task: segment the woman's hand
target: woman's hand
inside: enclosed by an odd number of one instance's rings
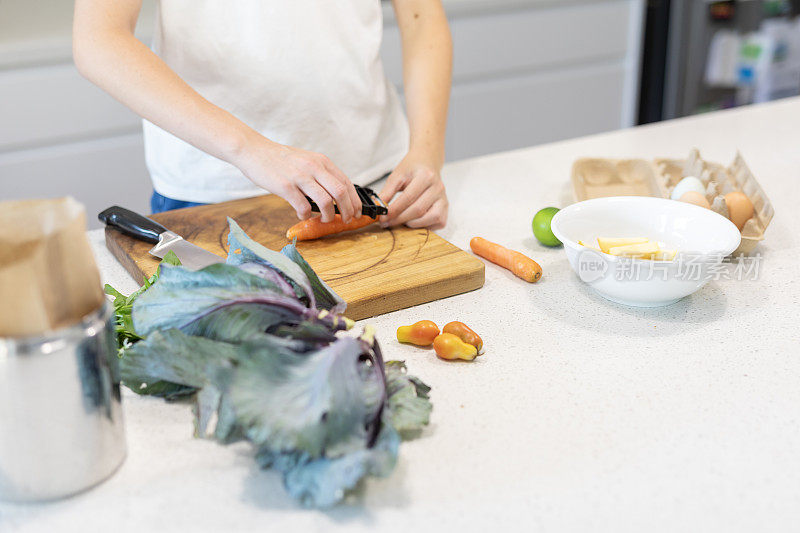
[[[324,155],[276,143],[259,135],[242,146],[240,154],[236,159],[237,166],[251,181],[288,201],[295,210],[301,221],[309,218],[312,213],[310,204],[305,196],[309,196],[320,208],[322,222],[330,222],[334,216],[334,200],[345,223],[361,216],[361,201],[352,183],[336,165]]]
[[[403,60],[403,86],[410,129],[409,152],[390,176],[380,195],[387,204],[393,199],[388,215],[380,221],[385,225],[405,224],[413,228],[426,227],[437,229],[444,227],[447,221],[448,203],[440,173],[444,159],[445,137],[452,68],[452,41],[445,11],[440,0],[392,0],[401,35]],[[401,190],[402,194],[394,198]]]
[[[421,228],[440,229],[446,225],[449,205],[444,186],[441,179],[438,165],[409,153],[397,166],[391,174],[381,192],[380,197],[389,206],[389,214],[381,218],[381,224],[385,227],[404,224],[412,228]]]

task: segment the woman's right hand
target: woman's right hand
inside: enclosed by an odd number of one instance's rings
[[[334,217],[334,201],[338,207],[344,223],[361,216],[361,201],[353,184],[335,164],[324,155],[277,143],[259,135],[244,145],[236,162],[239,169],[255,184],[283,198],[290,203],[301,220],[310,218],[312,213],[310,204],[305,196],[311,197],[320,209],[322,222],[331,222]]]

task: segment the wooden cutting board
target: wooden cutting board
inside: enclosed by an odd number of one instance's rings
[[[484,263],[428,230],[402,227],[384,230],[376,224],[361,230],[297,244],[298,250],[314,269],[348,304],[346,315],[355,320],[366,318],[477,289],[484,284]],[[227,215],[234,219],[250,237],[268,248],[279,250],[289,242],[285,236],[286,230],[297,221],[294,210],[278,196],[267,195],[223,203],[182,209],[151,215],[153,219],[191,242],[223,257],[227,255]],[[152,245],[124,235],[117,230],[106,228],[106,246],[133,277],[140,283],[155,272],[159,260],[148,253]]]

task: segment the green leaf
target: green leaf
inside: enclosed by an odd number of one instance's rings
[[[332,312],[341,313],[346,309],[346,303],[329,286],[322,281],[297,250],[294,243],[284,247],[280,253],[269,249],[252,240],[232,219],[228,218],[230,229],[228,240],[229,247],[228,264],[239,265],[246,269],[250,268],[254,265],[260,265],[269,267],[284,277],[295,289],[297,297],[308,299],[309,306],[328,310]]]
[[[380,402],[368,397],[383,393],[382,389],[373,385],[383,381],[376,368],[363,373],[360,368],[366,364],[361,358],[363,347],[359,341],[350,337],[342,337],[324,348],[307,354],[298,354],[270,346],[263,339],[247,345],[248,356],[241,358],[231,381],[225,389],[240,424],[246,428],[248,439],[260,447],[267,446],[277,452],[298,450],[314,458],[339,455],[363,446],[368,437],[365,422],[378,414],[367,412],[367,405],[380,406]]]
[[[424,426],[428,424],[432,405],[429,398],[430,387],[414,377],[408,375],[405,363],[400,361],[390,361],[385,363],[388,398],[388,407],[390,422],[394,427],[404,438],[408,438],[419,433]]]
[[[148,279],[144,280],[143,286],[129,296],[125,296],[109,284],[105,284],[104,289],[105,293],[114,297],[113,303],[115,314],[115,323],[118,340],[118,355],[122,357],[126,348],[143,338],[136,333],[133,323],[132,316],[132,308],[134,301],[154,283],[158,278],[160,274],[162,265],[166,264],[175,266],[180,265],[180,261],[174,252],[169,251],[161,261],[155,274]]]
[[[141,394],[156,394],[160,395],[180,389],[167,387],[164,382],[185,388],[198,389],[208,384],[219,371],[230,367],[236,358],[236,346],[199,337],[187,336],[175,328],[163,331],[157,331],[127,350],[120,362],[120,370],[122,379],[128,387]]]
[[[167,264],[173,266],[180,266],[181,262],[177,255],[176,255],[174,251],[170,250],[164,255],[160,264],[161,265]]]
[[[220,400],[217,415],[217,423],[214,432],[214,437],[222,443],[227,444],[245,439],[244,430],[238,423],[236,418],[236,414],[233,409],[227,396],[223,395]]]
[[[104,287],[104,292],[108,295],[113,296],[115,299],[115,304],[117,299],[121,298],[122,299],[127,299],[127,297],[118,291],[113,287],[109,284],[105,284]]]
[[[281,253],[269,249],[251,239],[238,225],[233,219],[228,218],[230,230],[228,237],[229,252],[226,264],[233,265],[242,265],[250,263],[260,264],[276,271],[288,282],[292,285],[298,298],[303,298],[308,302],[310,307],[315,307],[314,292],[308,279],[301,267]]]
[[[375,445],[371,448],[364,448],[340,457],[312,459],[303,453],[276,454],[270,449],[260,449],[256,459],[264,468],[271,467],[283,474],[284,484],[288,493],[307,507],[322,508],[331,507],[342,499],[347,491],[352,489],[367,475],[386,477],[392,472],[396,464],[400,438],[390,424],[383,424]]]
[[[264,334],[287,323],[293,323],[304,319],[303,315],[289,309],[272,305],[241,303],[220,308],[193,322],[182,329],[185,333],[224,342],[241,343]]]
[[[298,316],[316,316],[316,310],[310,310],[295,299],[284,296],[273,282],[245,272],[234,266],[223,264],[214,264],[196,272],[180,267],[163,267],[159,281],[135,300],[133,311],[134,325],[139,335],[146,336],[157,330],[172,328],[184,328],[217,310],[239,304],[265,304],[293,312]]]
[[[302,256],[296,248],[295,242],[284,247],[280,252],[288,257],[302,269],[310,283],[315,297],[317,307],[331,311],[333,313],[343,313],[346,309],[346,302],[328,286],[315,272]]]
[[[218,411],[220,407],[222,396],[219,390],[215,387],[211,385],[207,385],[198,391],[194,408],[195,420],[195,437],[206,437],[211,436],[213,432],[209,433],[209,426],[214,416]]]
[[[296,324],[288,323],[284,323],[272,328],[271,333],[277,336],[295,339],[322,346],[334,341],[336,338],[335,333],[339,328],[322,321],[317,321],[307,320]]]

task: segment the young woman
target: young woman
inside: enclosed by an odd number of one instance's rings
[[[141,6],[141,0],[75,0],[73,55],[79,72],[143,117],[146,160],[154,185],[153,212],[256,195],[268,191],[287,199],[302,220],[312,215],[307,195],[320,206],[322,221],[332,220],[335,201],[345,221],[360,215],[360,203],[352,183],[365,184],[391,173],[380,195],[391,206],[382,224],[438,228],[446,224],[448,204],[440,173],[444,158],[444,138],[451,77],[452,43],[441,0],[392,0],[402,38],[406,119],[394,87],[385,78],[379,54],[383,26],[380,0],[158,0],[158,16],[153,51],[133,36]]]

